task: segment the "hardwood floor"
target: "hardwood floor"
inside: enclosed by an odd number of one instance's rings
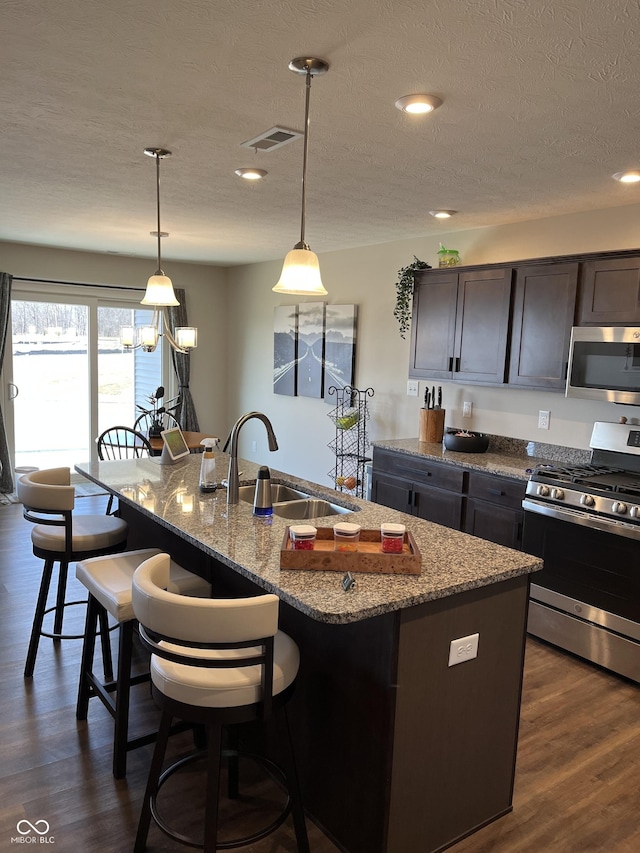
[[[74,717],[81,641],[65,641],[55,646],[49,639],[42,639],[33,680],[23,680],[24,661],[42,563],[31,552],[29,524],[23,520],[20,505],[0,506],[0,784],[0,851],[16,850],[17,823],[47,821],[58,853],[121,853],[132,849],[151,746],[130,752],[127,780],[115,781],[111,774],[112,720],[97,699],[91,702],[88,723],[78,723]],[[528,640],[513,812],[450,848],[453,853],[634,853],[640,850],[640,689],[636,686],[537,641]],[[246,849],[250,853],[289,853],[296,849],[290,820],[273,835]],[[184,779],[167,794],[189,824],[201,788],[198,782]],[[337,849],[309,820],[308,824],[312,853],[336,853]],[[184,850],[152,826],[148,851]],[[76,512],[103,512],[105,497],[78,498]],[[144,716],[155,712],[144,688],[138,688],[138,712]],[[252,798],[267,798],[270,788],[258,780],[250,790]],[[84,607],[74,607],[67,618],[81,629]],[[187,734],[173,738],[172,750],[177,753],[188,745]],[[425,853],[419,850],[388,853]]]

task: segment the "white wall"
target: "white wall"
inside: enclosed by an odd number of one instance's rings
[[[440,237],[398,242],[320,255],[322,277],[329,294],[324,300],[331,303],[356,303],[359,307],[355,385],[359,388],[373,387],[375,395],[370,401],[370,439],[417,437],[422,391],[418,398],[406,396],[410,340],[401,340],[394,315],[396,271],[418,257],[436,267],[440,239],[447,247],[459,249],[464,264],[496,262],[593,251],[638,248],[640,244],[640,204],[625,207],[469,231],[444,231]],[[333,426],[326,413],[332,408],[320,400],[276,395],[272,392],[273,310],[276,305],[295,303],[296,297],[280,297],[270,290],[279,277],[280,261],[235,268],[229,271],[230,351],[228,413],[231,420],[255,408],[268,414],[274,425],[282,450],[270,455],[261,423],[254,422],[244,426],[240,446],[242,455],[327,485],[334,458],[327,446],[334,436]],[[636,408],[568,399],[557,393],[448,384],[442,386],[447,423],[505,436],[587,449],[593,421],[640,416]],[[544,432],[536,427],[540,408],[551,411],[550,429]],[[473,419],[461,419],[462,400],[473,401]],[[253,453],[251,441],[256,441],[257,451]]]
[[[320,400],[276,395],[272,393],[273,309],[278,304],[291,304],[296,300],[279,297],[270,290],[280,274],[281,261],[227,269],[168,262],[164,266],[176,285],[186,288],[190,321],[199,328],[199,345],[192,355],[192,389],[202,428],[225,437],[236,418],[250,410],[264,411],[273,422],[281,449],[270,455],[262,424],[252,420],[242,430],[240,450],[242,456],[329,485],[333,458],[328,446],[335,434],[327,414],[332,407]],[[441,235],[319,255],[323,279],[329,293],[326,302],[359,305],[355,386],[362,388],[372,387],[370,439],[417,437],[421,397],[406,397],[410,341],[401,339],[393,313],[397,270],[411,262],[414,254],[436,267],[439,241],[460,251],[463,264],[509,261],[535,257],[640,247],[640,204],[499,227],[456,232],[443,228]],[[594,420],[616,420],[623,414],[632,419],[640,414],[632,407],[565,399],[562,394],[450,384],[443,385],[447,424],[513,437],[586,449]],[[0,269],[19,276],[142,286],[150,273],[150,260],[0,243]],[[536,429],[539,408],[552,412],[549,431]],[[462,400],[473,401],[473,419],[461,421]]]
[[[222,268],[191,264],[167,262],[163,266],[176,287],[185,287],[189,322],[199,328],[198,347],[191,354],[191,375],[190,388],[195,401],[201,430],[222,435],[226,427],[225,411],[227,388],[225,357],[227,348],[227,271]],[[15,276],[88,283],[130,286],[144,289],[147,279],[155,268],[153,260],[102,254],[61,250],[29,245],[0,242],[0,269]]]

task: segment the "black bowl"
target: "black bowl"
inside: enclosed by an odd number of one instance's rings
[[[475,453],[483,453],[488,449],[489,441],[488,435],[480,433],[473,433],[459,434],[455,431],[445,433],[443,439],[445,448],[454,452]]]

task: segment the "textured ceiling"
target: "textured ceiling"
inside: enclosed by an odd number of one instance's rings
[[[640,167],[640,0],[297,0],[3,0],[0,64],[0,240],[154,257],[155,164],[141,152],[148,146],[168,147],[174,155],[161,163],[163,248],[164,259],[233,264],[280,258],[299,240],[302,141],[256,155],[239,144],[274,126],[304,129],[304,78],[288,71],[288,60],[302,54],[325,58],[331,70],[312,82],[306,239],[316,253],[444,232],[640,202],[640,185],[624,186],[610,179],[613,172]],[[429,117],[408,117],[393,107],[398,97],[420,91],[438,95],[445,103]],[[265,181],[250,184],[234,176],[234,169],[251,164],[269,171]],[[440,207],[461,211],[448,226],[433,219],[427,211]]]

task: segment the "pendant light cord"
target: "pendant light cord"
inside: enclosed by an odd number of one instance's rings
[[[157,275],[164,275],[161,266],[161,240],[160,217],[160,155],[157,150],[155,154],[156,164],[157,214]]]
[[[301,216],[301,232],[300,243],[297,248],[309,249],[305,241],[306,211],[306,181],[308,154],[309,132],[310,120],[309,116],[310,104],[310,94],[312,74],[310,65],[308,66],[306,73],[305,119],[304,134],[303,168],[302,177],[302,193]]]

